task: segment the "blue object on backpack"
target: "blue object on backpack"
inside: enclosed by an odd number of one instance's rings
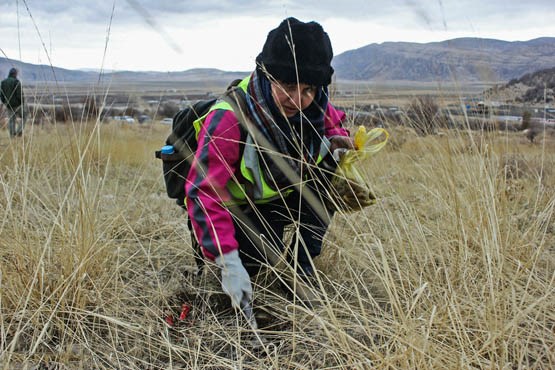
[[[166,145],[161,148],[161,154],[173,154],[175,150],[173,145]]]

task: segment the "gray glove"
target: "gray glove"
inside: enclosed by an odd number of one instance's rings
[[[252,299],[252,287],[250,278],[241,261],[237,250],[216,257],[215,262],[221,270],[222,289],[231,299],[233,306],[239,309],[243,309]]]

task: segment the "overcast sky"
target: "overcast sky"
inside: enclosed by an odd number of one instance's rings
[[[0,0],[0,56],[36,64],[47,64],[72,69],[92,68],[97,69],[177,71],[193,68],[217,68],[225,70],[246,71],[254,69],[254,59],[261,49],[268,31],[277,26],[284,17],[294,16],[304,21],[313,20],[321,23],[330,36],[336,54],[370,44],[391,41],[425,42],[446,40],[457,37],[493,38],[510,41],[531,39],[544,36],[555,37],[555,0],[549,0],[346,0]]]

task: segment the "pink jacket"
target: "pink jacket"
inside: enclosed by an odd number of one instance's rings
[[[234,228],[231,215],[223,203],[232,199],[226,187],[233,175],[241,179],[239,167],[241,156],[239,143],[241,139],[240,124],[232,110],[214,110],[207,117],[199,134],[198,141],[198,148],[186,182],[187,208],[193,227],[196,236],[206,257],[213,260],[216,256],[235,250],[239,247],[234,235]],[[349,136],[349,132],[342,126],[342,122],[345,118],[345,113],[328,104],[325,116],[325,130],[324,135],[329,138],[336,135]]]

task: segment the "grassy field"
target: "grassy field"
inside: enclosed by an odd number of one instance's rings
[[[441,135],[419,137],[407,128],[392,128],[388,146],[360,167],[378,198],[377,204],[355,213],[336,215],[325,241],[323,255],[316,261],[323,304],[310,308],[288,299],[270,272],[255,281],[255,310],[260,316],[260,330],[254,333],[229,307],[210,267],[200,278],[191,273],[195,267],[183,212],[166,197],[160,164],[152,155],[168,134],[168,126],[122,126],[87,124],[28,127],[24,137],[9,141],[4,131],[0,147],[0,359],[2,369],[228,369],[555,369],[555,137],[546,133],[531,145],[521,133],[448,131]],[[168,326],[166,316],[178,317],[183,303],[192,307],[186,318]]]

